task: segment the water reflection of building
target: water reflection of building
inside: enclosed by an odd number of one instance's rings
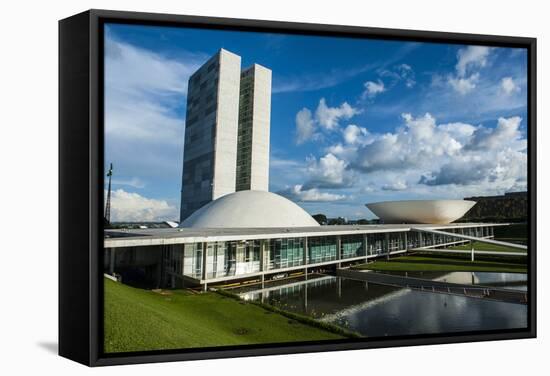
[[[244,300],[252,300],[265,302],[277,306],[283,306],[287,310],[298,313],[304,313],[318,319],[330,322],[339,316],[380,304],[409,292],[410,290],[391,286],[330,276],[322,276],[314,275],[313,279],[301,279],[297,281],[290,282],[284,285],[265,287],[239,294],[239,289],[232,291],[238,293]]]
[[[271,287],[259,288],[241,293],[246,288],[237,288],[233,290],[244,298],[264,302],[277,307],[349,329],[369,337],[395,335],[436,333],[494,329],[521,328],[526,326],[526,305],[467,297],[454,294],[436,293],[343,278],[330,276],[323,276],[310,280],[289,280],[288,284]]]

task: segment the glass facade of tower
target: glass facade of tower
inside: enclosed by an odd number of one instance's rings
[[[183,175],[182,179],[181,218],[185,218],[190,214],[212,200],[212,190],[215,146],[214,141],[216,134],[216,115],[218,103],[219,61],[219,54],[217,54],[191,76],[188,85],[188,91],[185,134]]]
[[[241,79],[239,103],[239,120],[238,129],[237,152],[236,181],[236,189],[237,191],[250,189],[251,180],[252,154],[252,143],[254,99],[254,66],[241,72]]]

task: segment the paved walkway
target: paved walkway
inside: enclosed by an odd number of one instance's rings
[[[399,287],[404,287],[423,291],[427,291],[437,293],[444,293],[507,302],[521,304],[527,304],[527,292],[515,290],[468,284],[460,284],[409,277],[381,273],[339,268],[336,272],[337,276],[358,280]]]

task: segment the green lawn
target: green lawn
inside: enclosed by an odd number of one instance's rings
[[[440,255],[414,254],[414,255],[397,257],[389,260],[378,260],[368,264],[359,265],[354,268],[358,269],[384,271],[475,271],[498,272],[510,272],[527,273],[526,264],[517,262],[517,259],[513,262],[502,259],[476,257],[474,262],[470,261],[469,256],[451,255],[453,256]]]
[[[526,252],[525,250],[509,247],[478,242],[474,242],[474,250],[486,251],[505,252]],[[452,247],[449,247],[449,249],[466,250],[471,250],[471,244],[464,244],[456,246]]]
[[[137,289],[105,279],[104,283],[105,299],[104,313],[105,333],[105,352],[122,352],[233,345],[333,339],[338,339],[343,337],[325,330],[306,325],[255,305],[242,302],[214,293],[193,294],[182,290],[165,291],[166,295],[147,290]]]
[[[527,244],[527,240],[526,238],[516,237],[511,237],[507,238],[495,238],[495,240],[503,241],[508,242],[526,245]]]

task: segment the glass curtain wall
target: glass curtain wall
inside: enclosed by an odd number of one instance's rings
[[[299,266],[304,265],[304,238],[281,238],[277,239],[273,239],[266,241],[266,251],[267,255],[266,260],[268,260],[266,267],[268,270]]]
[[[206,250],[207,278],[218,278],[228,276],[232,276],[251,273],[260,271],[260,250],[261,240],[251,240],[249,241],[213,242],[207,243]]]
[[[183,274],[183,263],[184,245],[168,245],[163,248],[163,280],[164,285],[172,285],[172,278],[181,276]]]
[[[234,269],[235,260],[234,255],[232,258],[226,242],[208,242],[206,249],[207,278],[213,278],[222,277],[230,275],[234,275],[235,267]],[[233,274],[229,273],[233,270]]]
[[[371,234],[367,234],[367,255],[374,255],[381,254],[384,252],[384,248],[385,234],[381,233],[375,233]]]
[[[341,237],[341,258],[343,259],[356,257],[365,256],[364,237],[361,233],[361,235],[347,235]]]
[[[389,245],[388,243],[389,251],[391,252],[403,250],[405,249],[405,233],[403,232],[391,232],[393,233],[389,233]]]
[[[264,270],[272,270],[303,266],[305,262],[309,264],[314,264],[338,260],[338,236],[332,236],[307,237],[307,252],[305,248],[305,238],[286,238],[200,243],[166,246],[163,250],[164,267],[166,279],[171,275],[184,275],[198,279],[202,279],[204,255],[206,262],[206,278],[209,279],[255,273],[261,271],[261,249],[264,248]],[[365,235],[345,235],[340,237],[340,251],[342,260],[358,257],[379,255],[385,253],[388,248],[392,252],[406,249],[406,241],[409,248],[468,242],[449,235],[415,232],[372,233]],[[492,227],[486,227],[472,228],[448,229],[447,232],[474,236],[492,236]],[[307,260],[303,259],[306,254]]]
[[[183,274],[195,278],[200,279],[202,275],[203,244],[204,243],[192,243],[190,244],[184,244],[183,257]]]
[[[336,236],[331,236],[329,237],[326,236],[322,237],[314,237],[308,238],[308,264],[312,264],[329,261],[333,261],[337,259],[337,240]]]

